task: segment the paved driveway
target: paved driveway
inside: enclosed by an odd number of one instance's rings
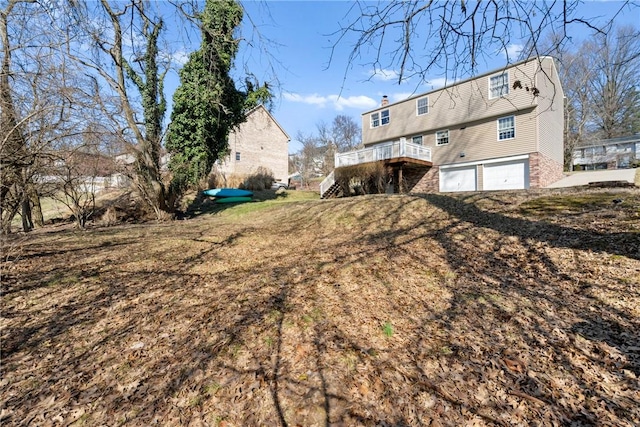
[[[636,172],[640,171],[639,169],[618,169],[614,170],[604,170],[590,171],[574,172],[562,179],[546,187],[547,188],[557,188],[587,185],[593,182],[616,181],[625,181],[634,183]]]

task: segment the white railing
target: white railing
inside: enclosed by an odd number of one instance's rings
[[[320,187],[320,192],[321,198],[325,193],[335,182],[334,173],[336,171],[333,171],[321,182]]]
[[[408,157],[420,160],[431,161],[431,148],[409,142],[403,137],[398,140],[379,144],[360,150],[343,153],[336,153],[335,158],[335,168],[355,165],[363,163],[372,162],[394,158],[403,157]]]

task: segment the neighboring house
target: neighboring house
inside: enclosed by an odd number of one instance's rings
[[[265,107],[260,105],[248,112],[246,121],[240,124],[238,128],[230,133],[228,138],[229,150],[229,155],[218,164],[219,171],[225,174],[249,175],[256,172],[259,167],[263,167],[273,172],[276,181],[287,182],[288,178],[288,144],[291,139]]]
[[[129,152],[124,152],[115,156],[115,162],[118,167],[118,171],[111,176],[111,181],[113,182],[113,186],[120,188],[125,188],[131,186],[132,184],[131,176],[133,175],[133,166],[136,160],[136,156]],[[171,156],[163,150],[163,153],[160,158],[160,168],[161,172],[168,172],[168,164]]]
[[[84,152],[80,150],[74,150],[66,152],[62,151],[51,154],[56,159],[49,166],[44,169],[46,173],[37,177],[38,182],[60,188],[68,186],[88,192],[95,193],[118,186],[119,182],[114,178],[117,168],[113,158],[98,153]]]
[[[640,160],[640,133],[632,136],[603,140],[576,148],[573,153],[573,170],[619,169],[632,167],[635,161]]]
[[[543,187],[563,178],[563,93],[553,57],[534,58],[392,104],[384,98],[381,106],[362,115],[362,136],[365,149],[336,155],[336,168],[374,161],[382,161],[392,174],[394,192],[441,192],[522,189]],[[322,195],[331,194],[331,176],[321,187]]]

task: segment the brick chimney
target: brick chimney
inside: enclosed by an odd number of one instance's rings
[[[387,106],[389,103],[387,95],[383,95],[382,99],[381,104],[382,107]]]

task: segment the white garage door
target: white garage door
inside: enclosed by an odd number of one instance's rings
[[[485,164],[483,171],[483,190],[498,190],[521,189],[525,189],[529,187],[529,176],[528,159],[501,163]]]
[[[440,169],[440,186],[440,192],[472,191],[477,190],[476,165],[470,166],[454,168]]]

